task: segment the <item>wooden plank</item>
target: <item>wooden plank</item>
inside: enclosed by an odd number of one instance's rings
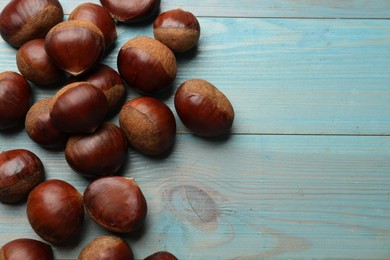
[[[187,54],[178,56],[178,74],[171,92],[161,97],[173,110],[173,95],[175,90],[183,81],[193,78],[202,78],[210,81],[224,92],[234,105],[236,112],[236,118],[233,133],[317,134],[361,134],[386,135],[390,134],[390,88],[390,20],[345,20],[291,19],[263,19],[201,18],[202,34],[198,49]],[[117,54],[120,48],[128,39],[142,35],[153,36],[151,25],[131,27],[120,25],[118,29],[119,36],[116,46],[103,62],[115,68]],[[5,42],[0,41],[0,71],[9,70],[16,70],[14,49],[8,47]],[[55,94],[55,90],[35,88],[36,100]],[[134,91],[129,90],[128,99],[138,96]],[[180,132],[188,132],[178,120]]]
[[[173,252],[181,259],[259,259],[263,257],[274,257],[280,259],[315,259],[320,258],[357,259],[388,259],[390,255],[390,174],[390,137],[292,136],[267,136],[233,135],[228,140],[212,141],[185,134],[178,136],[173,153],[165,159],[158,160],[145,157],[131,150],[123,175],[135,178],[147,198],[149,209],[145,230],[136,236],[123,236],[133,247],[137,260],[157,250],[168,250]],[[66,163],[61,152],[48,152],[31,143],[23,133],[6,135],[1,134],[1,149],[18,146],[28,148],[41,157],[47,170],[47,178],[61,178],[73,184],[82,193],[88,182],[73,172]],[[25,205],[8,206],[0,203],[0,245],[16,237],[27,237],[38,238],[30,228],[25,215]],[[96,226],[87,216],[81,242],[74,248],[55,248],[56,259],[75,259],[82,247],[96,236],[109,233]]]
[[[390,2],[385,0],[351,0],[347,1],[331,0],[275,0],[271,1],[265,0],[246,0],[234,1],[212,0],[205,1],[187,0],[161,0],[161,11],[165,11],[171,9],[180,8],[192,11],[198,16],[217,17],[267,17],[280,18],[280,17],[301,18],[389,18]],[[65,13],[69,14],[81,1],[76,0],[61,0]],[[8,1],[0,0],[0,10],[4,7]],[[100,4],[99,0],[90,0],[89,2]]]

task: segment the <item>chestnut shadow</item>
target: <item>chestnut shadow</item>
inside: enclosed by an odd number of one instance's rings
[[[4,129],[0,129],[0,136],[3,136],[7,138],[12,138],[21,133],[24,129],[25,128],[24,123],[24,119],[15,126],[10,128]]]
[[[172,81],[166,89],[160,92],[153,94],[145,95],[161,100],[159,101],[165,102],[172,98],[176,90],[175,85],[175,83],[176,79]]]
[[[100,62],[101,62],[109,56],[112,55],[114,50],[118,47],[118,43],[116,39],[108,48],[106,48],[102,58],[101,58]],[[115,69],[116,71],[116,68]]]
[[[128,153],[125,159],[125,160],[121,166],[114,174],[114,176],[120,176],[127,177],[126,174],[126,173],[130,171],[129,169],[130,169],[131,162],[129,162],[129,157],[130,149],[128,149]],[[87,180],[91,180],[93,179],[89,179]]]
[[[193,47],[185,52],[179,53],[175,53],[175,56],[178,62],[185,62],[194,59],[197,55],[199,51],[199,46],[198,48],[199,43]]]
[[[121,237],[125,240],[134,242],[142,238],[148,231],[148,217],[147,215],[145,221],[141,227],[136,230],[132,232],[126,233],[120,233],[112,232],[116,235]],[[130,244],[132,244],[131,242]]]
[[[216,144],[216,145],[225,143],[231,138],[233,134],[230,132],[219,136],[211,137],[206,137],[193,134],[194,137],[200,140],[201,140],[212,143]]]

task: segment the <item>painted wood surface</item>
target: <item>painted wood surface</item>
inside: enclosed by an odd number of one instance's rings
[[[198,16],[227,17],[278,17],[282,18],[289,17],[295,18],[299,17],[304,18],[370,18],[381,19],[390,17],[390,2],[385,0],[292,0],[241,0],[237,1],[215,0],[203,0],[199,1],[193,0],[161,0],[161,11],[164,11],[177,8],[181,8],[190,10]],[[80,0],[61,0],[65,13],[69,14],[75,6],[79,4]],[[0,10],[6,5],[7,1],[2,0],[0,3]],[[100,0],[90,0],[87,2],[100,3]]]
[[[139,259],[156,249],[173,251],[180,259],[259,259],[263,257],[277,257],[282,259],[331,258],[389,259],[390,255],[390,192],[390,137],[290,136],[232,135],[229,139],[217,141],[206,140],[186,134],[178,135],[175,148],[172,154],[164,160],[153,160],[131,151],[123,175],[135,178],[147,198],[149,209],[146,226],[140,236],[125,236]],[[28,147],[44,160],[48,178],[66,179],[82,192],[88,183],[69,169],[61,152],[48,152],[31,143],[23,132],[13,136],[1,136],[6,142],[7,147],[14,146]],[[0,205],[0,244],[19,236],[38,238],[27,223],[24,204],[15,206]],[[75,259],[82,246],[99,234],[108,234],[87,217],[81,240],[77,248],[66,249],[56,248],[56,256],[60,259]]]
[[[332,20],[310,19],[257,19],[235,18],[199,18],[202,28],[202,36],[198,47],[195,51],[178,57],[178,74],[172,88],[172,92],[184,81],[193,78],[202,78],[211,82],[225,93],[236,109],[236,121],[232,132],[247,134],[360,134],[386,135],[390,133],[390,114],[386,108],[390,102],[390,20]],[[122,45],[131,38],[142,35],[153,36],[151,24],[133,28],[121,24],[118,28],[119,37],[115,49],[102,61],[116,69],[117,54]],[[0,70],[17,70],[15,59],[16,50],[9,48],[3,40],[0,44],[2,58]],[[36,88],[35,97],[38,100],[54,94],[56,90]],[[173,95],[169,92],[164,99],[173,109]],[[129,89],[128,99],[138,95]],[[187,132],[180,123],[178,132]]]
[[[193,136],[184,128],[177,116],[178,133],[173,153],[163,159],[152,159],[137,153],[130,148],[128,161],[119,174],[135,178],[147,198],[149,211],[145,228],[138,233],[124,236],[133,249],[137,260],[159,250],[169,250],[183,260],[228,259],[390,259],[390,89],[390,23],[389,19],[390,1],[385,0],[325,1],[293,0],[197,1],[163,0],[161,10],[181,7],[195,13],[199,18],[202,28],[201,40],[196,50],[178,57],[178,75],[169,93],[158,97],[174,110],[172,100],[175,89],[185,80],[196,77],[207,79],[224,92],[235,106],[236,117],[232,134],[226,139],[209,140]],[[66,162],[62,151],[48,151],[33,143],[27,136],[24,130],[0,132],[0,151],[17,148],[26,148],[36,153],[44,163],[48,179],[65,179],[82,193],[89,182],[72,171]],[[25,213],[25,204],[15,205],[0,204],[0,246],[14,238],[27,237],[39,239],[29,226]],[[100,234],[109,234],[86,217],[83,230],[77,246],[73,248],[54,247],[56,259],[76,259],[83,246]],[[152,36],[152,25],[131,26],[119,24],[118,28],[119,36],[115,49],[102,61],[116,69],[116,53],[128,39],[142,35]],[[16,70],[15,51],[0,40],[0,71]],[[34,87],[34,101],[53,95],[57,91]],[[63,0],[62,3],[67,14],[81,1]],[[139,96],[129,88],[127,99]],[[0,0],[0,9],[8,2]],[[331,19],[327,18],[355,18],[351,19]]]

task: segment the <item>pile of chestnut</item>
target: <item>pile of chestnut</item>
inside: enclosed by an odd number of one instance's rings
[[[81,230],[85,210],[93,221],[107,230],[117,234],[133,232],[143,226],[147,211],[147,203],[141,189],[133,179],[115,175],[126,160],[129,145],[136,151],[149,156],[159,156],[168,154],[173,146],[176,134],[176,121],[172,110],[155,96],[171,88],[177,72],[175,53],[188,51],[196,45],[200,36],[200,24],[192,13],[179,9],[167,11],[158,15],[160,0],[101,0],[101,6],[93,3],[84,3],[77,6],[65,21],[62,7],[58,0],[11,0],[0,13],[0,34],[7,43],[17,49],[16,63],[20,73],[10,71],[0,72],[0,130],[11,129],[23,125],[29,137],[38,144],[46,148],[63,148],[66,161],[75,172],[91,180],[83,195],[67,182],[57,179],[45,180],[44,164],[33,152],[23,149],[0,151],[0,201],[4,203],[15,203],[27,200],[27,218],[33,229],[42,239],[53,245],[71,245]],[[234,110],[226,96],[209,82],[201,79],[190,79],[181,84],[176,91],[174,101],[176,113],[185,126],[194,134],[205,137],[213,137],[228,134],[233,124]],[[98,237],[87,245],[79,255],[79,259],[133,259],[133,253],[126,241],[114,235]],[[116,23],[137,23],[154,19],[154,38],[143,36],[128,40],[121,48],[117,56],[117,71],[99,61],[112,50],[112,45],[117,38]],[[52,247],[47,243],[31,239],[24,238],[13,240],[1,247],[0,259],[53,259]],[[54,96],[40,100],[32,104],[32,91],[30,84],[59,89]],[[160,251],[144,259],[178,259],[171,253]],[[126,96],[126,85],[138,91],[142,96],[126,101]],[[109,121],[111,117],[119,112],[119,126]],[[61,230],[58,226],[67,227]]]

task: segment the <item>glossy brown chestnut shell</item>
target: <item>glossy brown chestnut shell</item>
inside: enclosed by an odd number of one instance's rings
[[[56,0],[12,0],[5,6],[0,15],[0,34],[5,41],[14,47],[18,48],[26,42],[33,39],[44,38],[48,31],[54,26],[63,20],[63,10],[61,4]]]
[[[98,237],[85,246],[79,255],[78,260],[133,260],[134,258],[132,251],[127,242],[119,237],[108,235]]]
[[[20,47],[17,53],[16,58],[17,66],[21,74],[28,80],[38,85],[51,86],[55,86],[56,83],[58,83],[65,78],[64,72],[55,65],[51,60],[47,54],[45,48],[45,39],[35,39],[27,42]]]
[[[177,260],[177,258],[172,254],[168,252],[164,251],[159,251],[145,258],[144,260]]]
[[[131,146],[138,151],[147,155],[160,155],[168,151],[172,146],[174,142],[176,133],[176,122],[173,114],[169,107],[162,102],[154,98],[148,97],[140,97],[131,100],[125,103],[120,112],[119,121],[121,129],[124,131]]]
[[[107,100],[103,92],[88,82],[75,82],[64,87],[59,91],[56,94],[49,105],[50,117],[54,125],[64,132],[69,133],[91,133],[95,131],[98,126],[102,123],[107,113],[108,107]]]
[[[201,136],[208,137],[217,136],[229,133],[234,120],[234,110],[228,98],[212,84],[204,80],[198,79],[193,79],[185,82],[178,88],[175,95],[174,102],[177,113],[183,124],[195,134]]]
[[[63,22],[53,27],[46,36],[45,41],[45,48],[48,55],[57,66],[72,75],[77,76],[91,69],[96,65],[97,65],[105,51],[104,36],[100,29],[91,22],[83,20],[72,20]]]
[[[108,66],[104,64],[99,64],[91,71],[78,77],[70,77],[67,83],[73,83],[79,81],[86,81],[90,83],[96,87],[102,90],[105,95],[107,99],[108,105],[108,113],[113,114],[119,110],[124,101],[126,97],[126,91],[125,86],[119,74],[115,70]]]
[[[105,47],[107,48],[116,40],[117,36],[116,28],[115,23],[113,19],[106,9],[99,5],[92,3],[84,3],[79,5],[73,10],[69,16],[68,20],[86,20],[91,22],[99,28],[102,32],[104,36],[105,42]]]
[[[52,98],[48,97],[37,102],[31,107],[26,116],[25,123],[25,128],[26,132],[31,139],[35,142],[44,147],[49,148],[56,148],[65,147],[66,143],[68,139],[69,135],[63,132],[56,127],[51,120],[50,115],[49,105],[51,102]]]
[[[68,140],[65,151],[65,157],[69,165],[82,176],[90,178],[93,178],[113,175],[122,165],[126,159],[127,155],[128,145],[126,137],[122,130],[114,124],[110,122],[104,122],[93,134],[74,135]]]
[[[154,37],[168,47],[174,52],[184,52],[190,49],[196,45],[199,39],[200,35],[200,25],[197,19],[191,12],[185,11],[181,9],[176,9],[167,11],[159,15],[154,22]]]
[[[118,54],[117,62],[119,73],[128,85],[134,88],[141,93],[149,95],[160,92],[168,88],[171,82],[175,79],[177,70],[175,57],[172,51],[166,46],[160,42],[152,38],[141,36],[128,41],[123,45]]]
[[[160,4],[160,0],[134,0],[130,1],[116,0],[99,0],[103,6],[112,16],[115,20],[126,23],[134,23],[143,21],[147,20],[157,13],[159,9]]]
[[[29,84],[27,80],[22,76],[15,72],[7,71],[0,73],[0,129],[6,129],[11,128],[16,126],[20,123],[24,121],[25,116],[30,107],[31,101],[31,89]]]
[[[128,178],[117,176],[112,176],[110,177],[103,177],[92,182],[86,189],[83,197],[85,208],[92,219],[98,224],[109,231],[123,233],[133,232],[141,227],[145,220],[147,212],[147,204],[144,196],[140,188],[135,182],[133,178]]]
[[[29,223],[35,232],[43,239],[53,244],[58,245],[68,244],[72,243],[81,230],[84,216],[84,209],[81,194],[70,184],[64,181],[52,179],[44,182],[35,187],[29,194],[27,202],[27,215]]]
[[[0,250],[0,260],[35,260],[37,259],[42,260],[53,260],[54,258],[52,249],[50,245],[46,243],[37,240],[26,238],[19,238],[21,239],[16,239],[4,244]]]
[[[0,153],[0,201],[6,203],[15,203],[26,199],[30,191],[37,185],[43,181],[45,176],[44,167],[40,159],[35,154],[28,150],[23,149],[7,150]]]

